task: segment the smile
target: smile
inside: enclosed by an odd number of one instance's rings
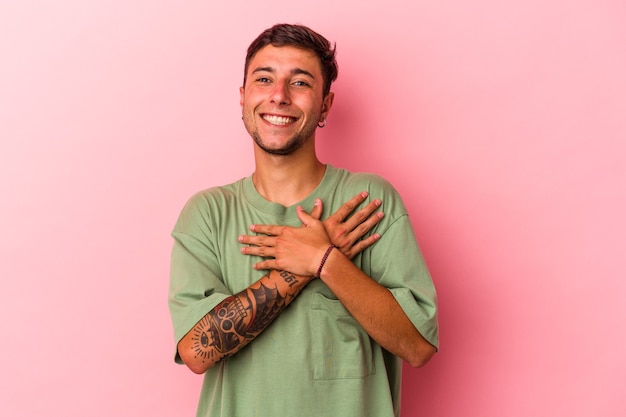
[[[276,125],[283,126],[281,125],[286,125],[295,121],[295,118],[290,117],[286,116],[281,116],[264,114],[262,117],[263,119],[271,124]]]

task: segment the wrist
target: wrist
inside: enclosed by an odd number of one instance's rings
[[[334,249],[339,249],[333,244],[331,244],[326,250],[322,258],[318,268],[315,277],[320,278],[325,265],[331,253]]]

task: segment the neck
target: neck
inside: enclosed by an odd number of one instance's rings
[[[256,167],[253,177],[253,182],[257,190],[265,199],[288,207],[307,197],[320,183],[327,167],[319,161],[314,153],[298,153],[286,156],[270,155],[259,149],[255,149],[255,159]]]

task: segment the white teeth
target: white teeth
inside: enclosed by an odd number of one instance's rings
[[[293,121],[293,118],[289,117],[272,115],[264,115],[263,118],[265,120],[272,124],[277,125],[285,125]]]

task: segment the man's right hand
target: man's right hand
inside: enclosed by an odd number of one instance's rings
[[[368,197],[368,192],[361,192],[345,203],[334,213],[322,221],[332,244],[333,244],[347,257],[351,259],[359,253],[373,244],[380,238],[380,234],[376,233],[364,239],[360,239],[385,216],[382,212],[375,212],[382,204],[381,199],[375,199],[362,208],[355,212],[356,208]],[[323,205],[321,200],[317,199],[310,215],[316,219],[320,220],[323,210]]]

